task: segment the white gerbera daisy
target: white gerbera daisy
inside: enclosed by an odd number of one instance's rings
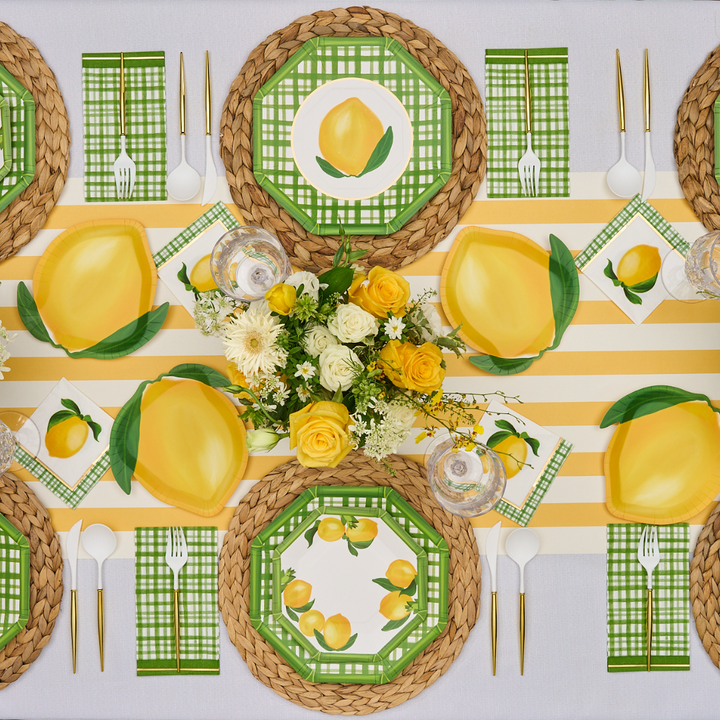
[[[386,321],[384,328],[389,338],[399,340],[401,339],[403,329],[405,328],[405,324],[401,318],[397,317],[391,317]]]
[[[283,327],[279,319],[259,307],[250,307],[248,311],[237,317],[231,317],[227,323],[223,344],[225,348],[225,355],[228,360],[235,362],[239,370],[247,377],[271,373],[277,368],[284,366],[287,359],[287,351],[277,345],[277,339]]]

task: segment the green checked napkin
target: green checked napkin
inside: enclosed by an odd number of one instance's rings
[[[525,80],[524,49],[490,50],[486,51],[486,97],[489,147],[488,162],[488,198],[512,198],[523,197],[518,172],[518,163],[526,148],[525,111]],[[528,49],[532,105],[532,145],[542,164],[537,197],[569,197],[569,124],[568,101],[568,48]]]
[[[180,602],[180,640],[181,674],[219,674],[218,560],[217,527],[183,527],[188,549],[188,561],[179,574]],[[176,675],[174,616],[173,573],[165,562],[168,527],[146,527],[135,529],[137,675]]]
[[[643,524],[608,524],[607,529],[607,564],[608,672],[646,671],[646,573],[637,558],[637,549]],[[689,670],[689,524],[658,526],[658,541],[661,559],[653,575],[653,616],[652,661],[653,670]]]
[[[167,199],[165,56],[163,52],[137,52],[124,54],[126,98],[127,153],[136,162],[137,176],[131,201],[141,202]],[[120,53],[104,53],[100,54],[83,54],[82,61],[85,168],[85,201],[90,202],[117,201],[113,165],[120,152],[119,125]]]

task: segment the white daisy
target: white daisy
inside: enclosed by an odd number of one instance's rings
[[[391,317],[385,324],[384,329],[389,338],[399,340],[401,339],[403,329],[405,328],[405,324],[401,318],[397,317]]]
[[[226,359],[236,363],[239,370],[247,377],[272,372],[277,368],[284,366],[287,359],[287,351],[277,345],[277,338],[284,328],[278,317],[273,316],[262,308],[250,306],[249,310],[238,317],[231,317],[226,324],[224,342]]]
[[[303,379],[308,380],[312,378],[316,375],[316,370],[312,363],[308,361],[304,362],[296,365],[297,372],[296,370],[295,376]]]
[[[311,398],[311,396],[307,389],[302,386],[298,386],[296,389],[299,399],[303,402],[308,402]]]

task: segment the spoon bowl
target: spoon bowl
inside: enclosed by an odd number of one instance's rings
[[[115,534],[110,528],[102,524],[92,524],[84,532],[82,536],[82,542],[84,550],[98,563],[98,589],[102,589],[102,568],[103,562],[116,550],[117,540]]]
[[[626,159],[625,154],[625,132],[620,132],[621,144],[621,153],[619,161],[607,172],[607,183],[610,190],[619,197],[624,198],[630,198],[640,192],[641,186],[641,176],[637,169],[630,164]]]
[[[507,555],[520,567],[520,593],[524,594],[524,569],[526,564],[535,557],[539,549],[539,539],[537,535],[533,530],[526,528],[522,528],[512,532],[508,537],[506,543],[505,547]]]
[[[181,135],[181,162],[169,175],[167,181],[167,188],[168,192],[175,200],[183,202],[192,199],[198,193],[201,183],[201,179],[199,173],[187,163],[185,144],[186,138],[184,134]]]

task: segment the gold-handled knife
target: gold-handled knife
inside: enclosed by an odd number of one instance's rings
[[[488,534],[486,544],[486,553],[491,575],[491,640],[493,677],[496,673],[497,641],[498,632],[497,611],[497,558],[501,525],[501,521],[498,521],[491,529]]]
[[[656,172],[651,147],[650,120],[650,88],[649,71],[648,50],[645,48],[644,65],[644,110],[645,132],[645,168],[642,192],[641,196],[642,200],[647,200],[654,190],[656,182]]]
[[[73,672],[75,675],[77,664],[77,635],[78,627],[77,604],[77,563],[81,530],[83,522],[81,518],[68,532],[66,548],[71,575],[71,613],[70,617],[71,627],[71,639]]]
[[[211,101],[211,91],[209,61],[209,52],[206,50],[205,83],[205,122],[206,144],[206,159],[205,176],[202,200],[202,205],[209,203],[213,197],[215,193],[217,185],[217,171],[214,162],[212,147]]]

